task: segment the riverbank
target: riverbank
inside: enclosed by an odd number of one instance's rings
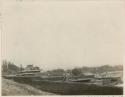
[[[2,95],[5,96],[25,96],[29,95],[27,96],[34,95],[56,95],[54,93],[50,93],[48,92],[42,91],[33,87],[29,85],[15,82],[14,81],[2,78]]]

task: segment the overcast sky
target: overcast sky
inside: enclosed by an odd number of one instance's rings
[[[86,1],[87,0],[81,1],[73,1],[67,0],[61,1],[63,0],[57,1],[45,1],[37,2],[39,1],[29,2],[32,0],[27,0],[27,2],[13,2],[17,0],[8,1],[10,0],[3,0],[3,13],[2,44],[2,54],[3,58],[13,62],[18,65],[21,64],[25,65],[28,64],[34,64],[41,67],[43,69],[65,68],[87,66],[92,66],[108,64],[113,65],[122,64],[123,50],[123,45],[122,47],[123,39],[123,33],[125,29],[123,29],[123,19],[125,16],[124,10],[124,6],[122,1],[118,0],[110,1],[112,0],[90,1],[92,0]]]

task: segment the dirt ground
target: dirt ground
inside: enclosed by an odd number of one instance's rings
[[[26,84],[23,84],[15,82],[14,81],[2,78],[2,95],[5,96],[15,96],[13,95],[18,96],[23,96],[38,95],[55,95],[55,94],[43,91],[40,90]]]

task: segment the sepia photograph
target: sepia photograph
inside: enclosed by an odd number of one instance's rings
[[[71,95],[84,95],[123,95],[123,52],[123,42],[124,38],[123,37],[125,30],[124,26],[125,24],[125,4],[124,0],[1,0],[2,4],[0,18],[1,16],[1,59],[2,57],[1,64],[1,96],[36,96]]]

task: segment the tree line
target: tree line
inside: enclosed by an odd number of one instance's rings
[[[94,67],[88,67],[86,66],[85,68],[85,66],[77,68],[70,69],[66,70],[62,69],[55,69],[46,71],[41,74],[43,74],[55,76],[62,76],[66,73],[73,74],[71,75],[78,76],[83,75],[85,73],[89,73],[87,72],[91,73],[95,73],[93,74],[98,73],[100,73],[112,71],[119,71],[123,70],[123,65],[109,66],[111,65],[102,65],[104,66]],[[2,75],[13,74],[15,74],[20,71],[25,69],[25,68],[21,66],[23,65],[18,66],[12,62],[5,60],[3,60],[2,65]],[[37,68],[39,68],[38,66]],[[28,65],[27,66],[28,68]]]

